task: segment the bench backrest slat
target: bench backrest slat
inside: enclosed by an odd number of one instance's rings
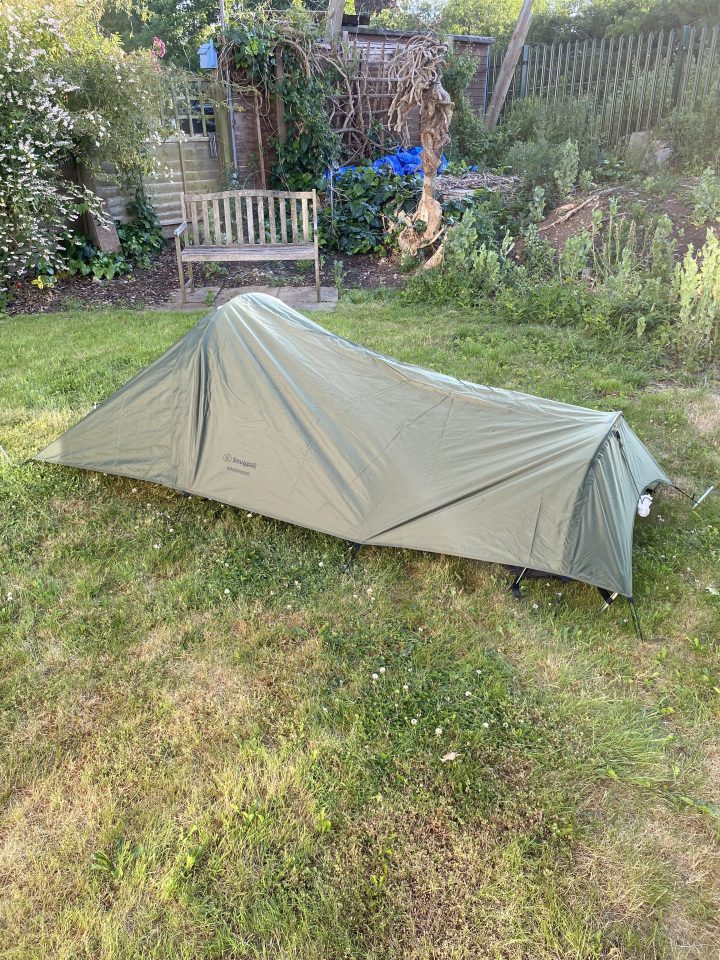
[[[220,220],[219,201],[218,199],[212,199],[212,232],[213,240],[215,245],[222,245],[222,232]]]
[[[243,228],[242,205],[242,198],[236,195],[233,197],[233,201],[235,212],[235,217],[237,237],[237,241],[239,245],[243,245],[246,243]]]
[[[276,215],[276,198],[270,197],[268,201],[269,211],[268,215],[270,228],[270,243],[276,246],[277,242]]]
[[[280,211],[280,221],[281,241],[283,244],[287,244],[287,232],[286,209],[285,199],[281,198],[279,201]]]
[[[258,242],[264,246],[267,242],[266,238],[265,219],[265,208],[263,196],[258,196],[257,200],[258,218]]]
[[[246,195],[247,229],[247,244],[255,244],[255,234],[253,216],[252,198]]]
[[[292,233],[292,243],[298,243],[298,229],[297,206],[297,202],[295,198],[290,200]]]
[[[224,220],[226,233],[227,243],[231,244],[235,243],[233,229],[233,224],[230,209],[230,201],[229,197],[225,197],[223,200]]]
[[[274,246],[314,242],[317,235],[317,198],[315,192],[298,192],[255,190],[239,190],[200,194],[185,194],[180,198],[185,221],[189,223],[188,239],[197,247],[241,245]]]
[[[309,242],[310,234],[309,226],[308,203],[307,199],[303,198],[301,201],[302,215],[303,241],[305,243]]]

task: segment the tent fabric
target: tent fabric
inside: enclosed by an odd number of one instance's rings
[[[270,296],[242,294],[200,321],[187,335],[38,455],[39,460],[154,482],[359,543],[416,549],[542,570],[631,596],[633,522],[640,493],[669,479],[618,412],[603,412],[467,382],[394,360],[332,334]]]

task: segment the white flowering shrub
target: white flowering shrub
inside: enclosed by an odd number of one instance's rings
[[[64,239],[68,223],[94,201],[85,189],[62,180],[60,168],[72,147],[73,117],[63,105],[69,86],[53,67],[52,60],[62,43],[58,22],[47,16],[39,16],[34,23],[24,23],[9,12],[0,21],[0,298],[5,294],[10,277],[29,270],[48,272],[62,264]]]
[[[94,194],[67,176],[71,160],[95,170],[106,161],[113,161],[121,177],[151,169],[147,141],[160,136],[159,106],[163,78],[158,65],[150,52],[125,56],[116,41],[101,36],[91,21],[61,21],[48,9],[39,11],[0,0],[0,308],[5,301],[13,278],[30,272],[49,277],[65,267],[67,243],[79,215],[88,209],[100,216],[99,202]]]

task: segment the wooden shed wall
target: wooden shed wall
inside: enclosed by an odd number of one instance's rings
[[[199,137],[183,140],[173,138],[153,147],[152,151],[158,161],[158,172],[144,181],[145,189],[156,210],[165,235],[169,236],[182,219],[180,196],[181,192],[209,192],[219,188],[221,176],[220,166],[217,157],[211,154],[211,137]],[[105,200],[112,219],[122,222],[127,220],[126,207],[132,196],[127,189],[112,181],[109,176],[107,180],[98,182],[97,189],[100,196]],[[110,167],[107,174],[113,173]]]

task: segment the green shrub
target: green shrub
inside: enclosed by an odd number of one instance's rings
[[[147,140],[158,135],[161,127],[158,107],[165,86],[162,72],[149,52],[124,53],[117,40],[99,33],[91,8],[74,4],[71,17],[61,0],[50,0],[41,10],[0,0],[0,308],[7,295],[9,278],[28,273],[38,274],[43,285],[67,267],[66,242],[72,233],[69,225],[88,209],[100,215],[99,201],[90,191],[63,177],[63,166],[73,160],[88,169],[98,170],[105,161],[112,160],[121,178],[136,170],[149,171],[153,165]]]
[[[416,176],[399,176],[375,171],[373,167],[367,165],[345,173],[335,178],[331,192],[327,189],[319,217],[320,239],[322,245],[328,249],[341,251],[349,254],[379,252],[391,246],[400,228],[398,213],[402,211],[408,213],[416,207],[421,190],[421,181]]]
[[[701,225],[711,219],[720,220],[720,181],[713,168],[707,167],[703,172],[698,182],[691,192],[691,196],[693,207],[693,220],[696,225]]]
[[[709,230],[705,244],[696,256],[691,244],[681,264],[676,265],[674,290],[679,306],[677,322],[674,328],[674,338],[679,354],[690,361],[700,361],[716,357],[720,340],[720,241],[714,231]]]
[[[477,69],[477,60],[472,57],[465,57],[454,54],[448,54],[443,65],[443,85],[450,95],[455,107],[450,128],[450,142],[446,152],[450,160],[462,160],[472,165],[493,166],[499,161],[498,148],[499,136],[497,131],[486,126],[482,117],[474,111],[467,95],[466,90]]]
[[[679,169],[699,173],[708,166],[720,170],[720,111],[717,104],[720,91],[716,90],[706,101],[695,110],[677,109],[668,116],[661,127],[662,134],[669,142],[672,148],[672,164]]]
[[[504,119],[499,129],[501,151],[506,152],[517,143],[542,143],[558,147],[570,141],[574,142],[578,149],[578,169],[590,170],[596,168],[601,159],[599,124],[593,102],[589,99],[561,98],[549,102],[539,98],[532,97],[516,101],[508,116]],[[560,166],[555,160],[549,174]]]
[[[577,183],[579,172],[579,152],[577,142],[572,140],[567,140],[560,148],[557,167],[553,171],[553,177],[560,197],[565,198],[573,191]]]
[[[405,298],[414,302],[452,302],[467,306],[476,304],[493,296],[504,284],[511,283],[517,269],[507,256],[510,240],[508,235],[500,242],[498,238],[498,226],[486,209],[470,207],[466,210],[457,224],[448,230],[445,240],[443,262],[439,267],[420,270],[412,276],[405,291]]]
[[[163,248],[165,243],[160,224],[155,209],[147,197],[141,185],[137,185],[133,198],[127,206],[127,213],[132,219],[127,223],[118,225],[118,233],[124,255],[139,266],[148,267],[153,256],[157,255]]]
[[[520,194],[526,198],[532,197],[534,202],[532,215],[540,219],[548,203],[552,205],[562,196],[558,188],[555,172],[560,170],[564,161],[563,147],[544,140],[519,142],[509,149],[505,159],[508,166],[520,179]],[[543,190],[542,198],[535,191],[539,188]],[[541,198],[542,203],[537,202]]]

